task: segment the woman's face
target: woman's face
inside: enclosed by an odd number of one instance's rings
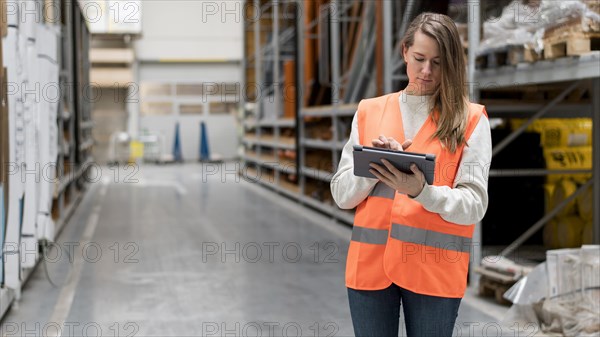
[[[439,84],[441,75],[439,49],[437,41],[418,30],[414,36],[414,42],[412,46],[403,50],[403,56],[407,66],[407,73],[409,80],[409,84],[406,89],[407,92],[414,95],[429,95],[433,93]]]

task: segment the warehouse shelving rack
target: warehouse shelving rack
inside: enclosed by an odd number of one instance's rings
[[[357,104],[343,104],[339,90],[331,89],[331,106],[321,107],[305,107],[303,103],[299,109],[300,115],[298,130],[300,143],[299,156],[300,178],[300,190],[301,202],[318,209],[334,218],[351,224],[353,220],[353,213],[341,210],[331,202],[325,203],[306,195],[307,187],[307,180],[311,179],[320,181],[329,184],[335,171],[335,166],[326,171],[320,164],[318,168],[308,167],[306,158],[308,150],[313,149],[326,150],[331,153],[331,163],[337,166],[344,144],[338,135],[340,118],[353,116],[356,111]],[[331,40],[330,38],[331,53],[330,57],[331,63],[330,68],[332,84],[341,83],[341,77],[350,74],[340,74],[340,54],[339,50],[340,34],[340,20],[358,20],[349,14],[346,8],[340,8],[339,1],[334,1],[317,9],[318,16],[311,22],[297,21],[299,37],[298,41],[299,57],[304,60],[305,51],[304,44],[305,39],[327,40],[326,38],[313,33],[313,26],[320,20],[322,15],[330,15],[330,20]],[[325,141],[307,137],[305,117],[324,117],[330,119],[333,133],[331,140]],[[300,75],[298,87],[304,88],[306,84]],[[299,62],[299,74],[304,72],[303,62]],[[374,39],[370,38],[368,44],[374,43]],[[366,67],[362,67],[361,72],[365,71]]]
[[[565,115],[569,113],[575,117],[588,112],[592,119],[593,127],[592,144],[593,150],[592,179],[582,186],[569,198],[550,210],[540,219],[524,231],[517,239],[502,250],[498,255],[507,256],[513,252],[580,193],[593,184],[593,201],[600,200],[600,130],[597,126],[600,122],[600,66],[600,52],[598,51],[575,57],[567,57],[550,60],[544,60],[533,63],[520,63],[516,65],[490,69],[475,70],[475,54],[479,44],[480,20],[480,0],[468,0],[469,20],[468,24],[469,42],[468,70],[471,96],[472,101],[478,101],[481,90],[488,88],[519,88],[529,85],[540,85],[559,82],[566,83],[561,93],[549,102],[542,102],[538,105],[528,105],[507,107],[500,104],[486,104],[488,112],[509,114],[515,111],[525,112],[528,119],[522,126],[510,134],[493,148],[493,156],[500,152],[533,122],[552,111]],[[566,96],[581,85],[583,81],[591,81],[591,94],[592,108],[579,105],[559,106]],[[586,170],[566,170],[562,171],[539,169],[521,169],[506,173],[500,170],[490,170],[490,177],[513,176],[543,176],[553,173],[590,173]],[[600,208],[593,206],[593,243],[600,244]],[[481,259],[481,244],[473,248],[472,260],[477,265]],[[473,242],[482,242],[482,225],[477,224]],[[472,272],[471,277],[472,284],[477,282],[477,276]]]
[[[366,26],[375,26],[376,19],[382,19],[381,40],[373,32],[362,34],[359,49],[371,50],[381,47],[384,66],[380,69],[383,92],[391,92],[394,85],[407,77],[401,72],[403,63],[399,56],[397,43],[405,32],[411,14],[416,6],[409,0],[405,14],[400,6],[389,1],[382,1],[378,4],[351,0],[315,1],[317,15],[311,20],[306,19],[308,13],[302,11],[303,1],[254,0],[246,2],[246,6],[253,4],[254,8],[260,8],[260,18],[274,18],[272,9],[284,5],[297,5],[295,23],[297,59],[296,85],[298,94],[296,100],[298,113],[295,120],[281,121],[271,121],[243,118],[244,133],[248,128],[255,128],[256,132],[252,137],[242,136],[242,143],[248,146],[257,145],[298,151],[296,164],[282,160],[276,156],[265,156],[260,153],[254,155],[244,154],[241,161],[244,166],[251,164],[258,165],[257,172],[252,171],[258,179],[252,179],[252,174],[248,175],[251,180],[260,182],[278,192],[294,199],[301,204],[317,209],[336,221],[353,224],[353,212],[339,209],[331,200],[319,200],[311,196],[309,183],[326,185],[327,191],[347,138],[341,132],[345,124],[347,128],[357,109],[359,99],[367,92],[374,96],[377,83],[369,74],[375,71],[375,52],[365,52],[357,54],[360,62],[356,62],[343,72],[340,66],[349,64],[349,56],[340,52],[340,44],[352,33],[340,23],[358,22],[362,19]],[[316,44],[329,44],[327,71],[331,76],[327,79],[332,85],[328,99],[332,105],[322,106],[306,106],[302,92],[307,84],[304,80],[305,40],[314,40]],[[271,23],[272,27],[267,27],[258,20],[244,22],[246,34],[253,34],[254,55],[247,58],[244,63],[246,84],[252,79],[248,74],[253,72],[259,88],[264,88],[263,62],[269,46],[265,47],[265,39],[258,32],[269,31],[273,33],[272,41],[277,41],[276,36],[281,36],[278,22],[274,19]],[[306,119],[323,118],[331,121],[332,136],[330,140],[314,139],[308,136]],[[331,154],[324,162],[329,164],[310,167],[307,163],[307,151],[320,150]],[[294,126],[297,132],[295,144],[281,142],[278,137],[281,126],[289,127]],[[297,174],[299,185],[281,187],[280,173]],[[260,131],[261,126],[274,128],[274,138],[265,140]],[[271,43],[272,56],[278,63],[279,43]],[[315,27],[324,19],[331,23],[322,32]],[[355,5],[364,5],[365,16],[361,18],[355,9]],[[274,176],[263,174],[260,169],[274,169]],[[261,111],[261,101],[255,101],[253,111]],[[353,84],[364,79],[367,84],[361,87]],[[343,91],[335,83],[346,83]],[[394,21],[394,17],[402,18],[403,21]],[[276,105],[275,111],[281,110]],[[250,41],[247,37],[246,44]]]
[[[254,55],[248,55],[243,62],[245,82],[255,84],[255,93],[246,93],[245,99],[253,102],[244,104],[242,110],[251,116],[243,118],[242,143],[245,147],[241,160],[243,168],[241,173],[253,181],[260,183],[288,196],[295,196],[299,190],[297,185],[283,178],[283,175],[297,176],[297,162],[280,157],[280,153],[285,150],[297,152],[297,138],[281,134],[284,129],[294,129],[297,124],[297,118],[278,118],[278,112],[283,110],[284,99],[290,99],[285,96],[281,69],[285,60],[295,60],[295,31],[292,24],[296,19],[297,6],[295,1],[269,1],[253,0],[244,3],[246,13],[255,13],[254,19],[244,21],[245,41],[245,50],[252,50]],[[267,107],[265,103],[273,104],[267,108],[276,114],[266,115]],[[272,129],[272,133],[263,132],[265,128]],[[266,76],[267,71],[270,76]]]

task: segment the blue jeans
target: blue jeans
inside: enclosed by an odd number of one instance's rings
[[[348,294],[351,314],[354,330],[356,336],[398,336],[399,328],[400,307],[402,302],[405,319],[407,337],[423,337],[427,336],[438,337],[451,337],[452,335],[461,300],[460,298],[446,298],[417,294],[393,284],[386,289],[372,291],[348,289]]]

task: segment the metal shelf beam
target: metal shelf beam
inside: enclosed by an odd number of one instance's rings
[[[545,60],[532,63],[522,63],[515,66],[507,66],[496,69],[487,69],[474,72],[474,78],[469,81],[477,86],[479,90],[489,88],[495,88],[511,86],[529,85],[556,82],[569,81],[585,79],[591,79],[600,77],[600,51],[596,51],[577,57],[566,57],[553,60]]]
[[[246,138],[242,141],[248,145],[257,145],[267,147],[271,147],[275,149],[286,149],[295,150],[296,148],[295,144],[287,144],[274,141],[268,141],[257,139],[252,139]]]
[[[358,106],[356,102],[351,104],[347,104],[335,106],[326,106],[318,107],[302,108],[301,111],[302,116],[309,117],[351,117],[356,113]]]
[[[304,176],[326,182],[330,182],[334,174],[333,172],[330,172],[314,168],[306,167],[301,167],[301,172]]]
[[[309,147],[328,150],[333,151],[337,151],[342,150],[345,144],[340,142],[337,142],[320,140],[304,138],[305,139],[301,139],[300,144],[306,146],[304,147]]]
[[[292,128],[296,126],[296,122],[295,119],[277,119],[275,120],[263,119],[258,121],[254,120],[246,120],[243,124],[247,127],[285,127]]]

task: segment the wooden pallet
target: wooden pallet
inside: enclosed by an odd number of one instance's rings
[[[474,271],[481,275],[479,281],[479,296],[494,297],[497,303],[505,305],[510,305],[511,303],[503,297],[504,293],[517,282],[512,276],[482,267],[476,267]]]
[[[568,56],[576,56],[585,54],[596,50],[600,50],[600,33],[590,33],[586,34],[574,34],[560,38],[548,39],[544,39],[544,59],[553,59]]]
[[[551,59],[568,56],[575,56],[584,54],[596,50],[600,50],[600,24],[589,19],[585,18],[576,18],[563,23],[546,29],[544,36],[544,59]]]
[[[539,55],[533,50],[522,45],[513,45],[509,46],[506,46],[491,50],[482,55],[478,56],[476,62],[476,68],[481,69],[496,68],[508,65],[515,65],[519,63],[526,62],[531,63],[540,59]]]
[[[497,68],[507,64],[506,62],[508,58],[508,48],[500,48],[494,49],[489,51],[484,54],[480,55],[476,58],[476,68],[481,69]]]
[[[541,59],[540,55],[533,50],[522,45],[516,46],[510,46],[508,52],[508,63],[512,65],[516,65],[516,64],[524,62],[529,63],[535,62]]]
[[[497,303],[504,305],[511,305],[512,303],[504,298],[503,295],[512,285],[506,284],[500,282],[485,276],[481,276],[479,282],[479,295],[486,297],[493,297]]]

